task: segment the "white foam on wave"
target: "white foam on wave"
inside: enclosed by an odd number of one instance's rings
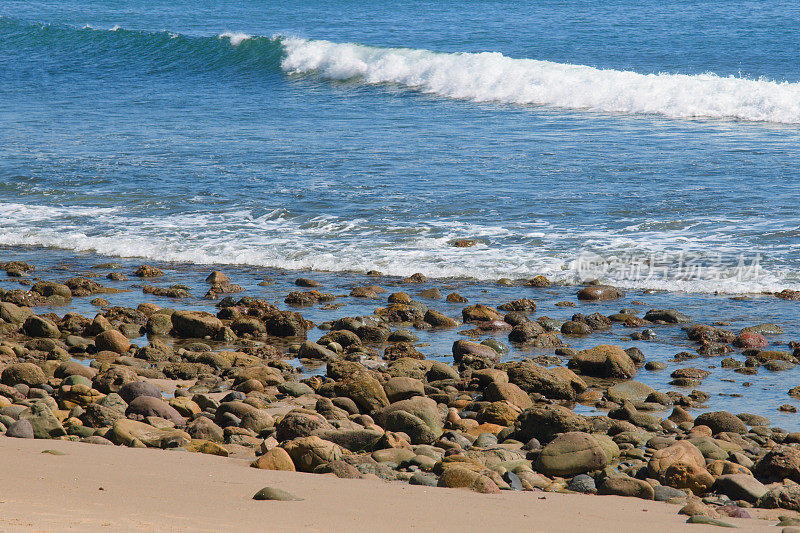
[[[405,276],[418,272],[437,278],[457,277],[490,280],[502,277],[529,278],[540,273],[557,282],[575,284],[594,276],[621,287],[707,293],[713,292],[742,293],[774,292],[789,288],[800,289],[800,272],[783,270],[764,264],[756,276],[737,277],[727,264],[718,269],[712,262],[699,275],[682,279],[674,274],[632,277],[626,267],[630,251],[639,259],[649,253],[658,253],[681,246],[678,233],[657,238],[649,231],[622,236],[611,230],[553,227],[540,221],[515,225],[513,229],[503,225],[486,225],[442,220],[375,224],[364,219],[343,219],[329,215],[297,219],[284,210],[275,210],[256,216],[248,210],[190,213],[168,216],[135,215],[122,208],[62,207],[0,203],[0,245],[37,245],[105,255],[204,264],[241,264],[297,270],[352,271],[378,270],[391,275]],[[610,263],[597,270],[587,269],[581,246],[595,250]],[[725,250],[726,242],[710,243],[698,238],[682,243],[690,250]],[[477,239],[478,245],[468,248],[453,248],[452,240],[466,237]]]
[[[452,98],[477,101],[550,106],[606,112],[661,115],[673,118],[689,118],[698,117],[784,123],[800,123],[800,84],[714,75],[649,74],[508,57],[496,52],[476,53],[440,53],[416,49],[384,48],[284,37],[281,41],[286,53],[282,66],[286,72],[294,74],[315,74],[331,80],[361,79],[368,84],[395,83],[424,92]]]
[[[231,45],[236,46],[240,45],[241,43],[245,41],[253,38],[253,36],[245,33],[237,32],[225,32],[217,36],[221,39],[225,38],[228,39]]]

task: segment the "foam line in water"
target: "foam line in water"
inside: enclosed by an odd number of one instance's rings
[[[674,118],[698,117],[784,123],[800,123],[800,84],[714,75],[647,74],[536,60],[511,58],[495,52],[475,53],[438,53],[425,50],[375,47],[287,37],[281,40],[286,53],[282,66],[285,71],[295,74],[314,74],[330,80],[359,79],[368,84],[394,83],[424,92],[451,98],[528,105],[542,105],[606,112],[661,115]]]

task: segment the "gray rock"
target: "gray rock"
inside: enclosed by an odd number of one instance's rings
[[[32,424],[27,419],[22,419],[15,422],[9,426],[5,434],[7,437],[31,439],[35,437]]]
[[[264,487],[255,494],[252,499],[262,501],[270,500],[275,501],[303,501],[303,498],[298,497],[284,490],[272,487]]]

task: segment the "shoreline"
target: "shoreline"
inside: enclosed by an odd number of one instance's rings
[[[348,480],[310,474],[257,470],[240,461],[198,454],[135,449],[49,441],[28,441],[0,438],[0,480],[13,491],[2,496],[0,526],[5,531],[59,531],[81,529],[117,531],[217,531],[235,527],[244,530],[263,530],[266,524],[282,531],[352,531],[354,527],[385,531],[484,531],[495,528],[541,532],[570,532],[591,526],[592,531],[613,533],[625,527],[635,531],[716,531],[716,526],[686,524],[686,516],[676,514],[678,506],[630,498],[550,493],[509,493],[484,495],[456,489],[427,488],[369,480]],[[252,501],[251,496],[265,485],[278,487],[304,498],[304,502]],[[764,519],[728,519],[731,523],[748,531],[777,531],[772,520],[776,512],[764,512]],[[66,454],[57,456],[41,452],[49,448]]]
[[[248,484],[247,493],[224,491],[231,507],[277,504],[289,510],[318,498],[314,520],[281,514],[288,529],[338,530],[365,516],[363,503],[379,495],[404,502],[392,512],[410,512],[413,519],[394,518],[397,529],[434,529],[434,508],[417,515],[407,510],[423,503],[468,507],[481,515],[448,517],[452,530],[475,530],[505,520],[530,529],[529,516],[508,516],[529,505],[536,509],[544,531],[575,530],[561,515],[580,501],[576,524],[600,519],[608,530],[640,523],[639,513],[647,511],[649,527],[672,531],[690,516],[695,520],[743,523],[748,530],[763,525],[758,517],[800,516],[800,425],[792,411],[800,396],[786,394],[797,371],[796,302],[776,298],[746,299],[622,291],[610,286],[556,287],[539,278],[527,286],[358,275],[349,276],[245,268],[210,272],[200,265],[177,269],[173,263],[94,263],[95,257],[59,255],[34,268],[17,257],[2,256],[8,276],[0,281],[0,434],[0,445],[15,452],[3,455],[21,469],[47,464],[41,475],[48,487],[62,475],[81,480],[84,471],[137,486],[150,480],[168,491],[177,467],[189,463],[233,486],[245,478],[293,493],[305,502],[249,502],[258,487]],[[148,516],[170,517],[163,506],[199,503],[173,491],[158,504],[147,500]],[[90,460],[108,454],[126,465],[86,470]],[[216,506],[211,514],[225,524],[234,518]],[[341,507],[340,494],[353,494],[355,508]],[[180,449],[158,454],[128,448]],[[775,400],[785,403],[777,415],[767,407]],[[797,468],[779,466],[784,455],[791,465],[797,454]],[[159,523],[140,522],[140,529],[159,529]],[[203,527],[181,514],[191,530]],[[719,319],[749,313],[727,323]]]

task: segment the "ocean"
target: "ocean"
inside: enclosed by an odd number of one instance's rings
[[[126,265],[179,262],[205,272],[209,265],[235,272],[255,291],[265,274],[317,271],[329,285],[351,286],[372,269],[393,277],[420,273],[478,297],[491,287],[493,305],[515,296],[489,282],[545,275],[557,284],[549,303],[574,295],[576,285],[594,278],[627,289],[631,301],[664,290],[658,305],[682,306],[704,321],[727,320],[739,327],[774,319],[787,331],[775,343],[799,339],[797,303],[761,297],[760,293],[800,288],[800,3],[785,1],[554,1],[527,2],[337,1],[264,2],[5,0],[0,5],[0,237],[4,257],[53,266],[69,257],[99,264],[116,257]],[[797,419],[774,410],[800,375],[796,370],[754,376],[765,392],[750,406],[791,428]],[[736,409],[728,373],[714,372],[710,407]],[[667,360],[687,341],[680,331],[652,345],[653,358]],[[453,340],[437,341],[423,332],[420,337],[445,354]],[[653,374],[639,379],[664,388],[669,377]],[[551,308],[551,316],[566,319],[576,310]],[[745,293],[753,300],[730,300]]]
[[[536,2],[321,2],[169,2],[5,1],[0,6],[0,202],[1,244],[48,246],[115,256],[337,271],[379,270],[387,274],[490,279],[542,275],[570,284],[597,277],[622,286],[698,292],[756,292],[800,287],[800,179],[797,172],[800,152],[800,39],[795,32],[800,10],[795,2]],[[662,267],[656,274],[632,275],[618,265],[649,261]],[[453,248],[454,239],[475,239],[473,248]],[[585,268],[587,257],[604,262],[604,268]],[[699,273],[680,269],[685,262],[702,265]],[[759,268],[743,275],[735,268],[742,263]]]

